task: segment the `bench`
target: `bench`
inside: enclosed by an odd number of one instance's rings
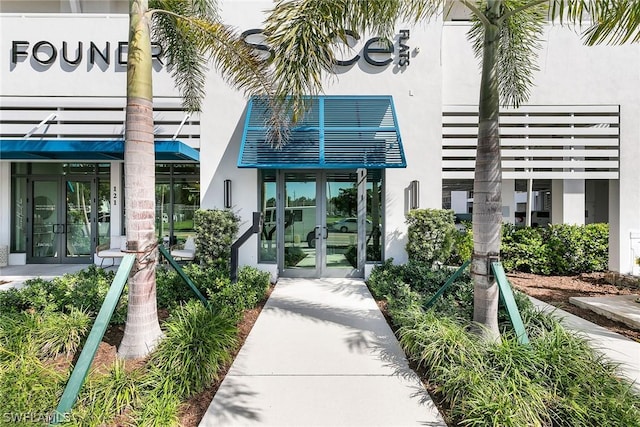
[[[193,261],[195,258],[196,249],[195,240],[193,236],[189,236],[185,242],[182,249],[172,248],[170,251],[171,256],[177,261]]]
[[[127,241],[126,236],[120,236],[120,240],[119,245],[114,246],[112,245],[106,246],[106,244],[98,246],[96,252],[97,256],[101,259],[100,267],[103,268],[104,259],[111,258],[113,263],[109,267],[115,265],[115,258],[122,259],[126,253],[126,245]],[[114,245],[117,242],[113,242],[116,239],[112,236],[112,240]]]

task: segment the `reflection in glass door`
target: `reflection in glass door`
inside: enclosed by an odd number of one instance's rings
[[[284,243],[282,249],[280,260],[280,271],[286,271],[285,275],[297,277],[313,277],[317,275],[316,270],[318,263],[318,256],[314,242],[321,234],[321,227],[318,217],[318,210],[316,205],[317,183],[316,174],[309,172],[285,172],[284,177],[284,203],[276,213],[278,240]]]
[[[64,224],[61,221],[58,203],[59,203],[59,180],[39,180],[33,182],[32,225],[32,232],[31,247],[32,257],[41,263],[57,262],[59,251],[59,238],[63,231]]]
[[[90,181],[71,180],[64,180],[66,193],[65,201],[66,207],[66,222],[62,230],[64,239],[62,252],[67,259],[71,262],[81,262],[82,258],[90,259],[92,254],[92,229],[91,225],[92,205],[92,188]]]
[[[358,191],[355,172],[328,172],[325,176],[324,196],[325,202],[325,219],[327,230],[324,249],[325,257],[324,265],[326,269],[324,275],[348,275],[357,265],[357,246],[359,225],[358,220]]]
[[[92,181],[85,179],[64,178],[46,178],[34,180],[32,190],[31,219],[31,242],[28,254],[29,263],[88,263],[92,261],[93,247],[93,212]]]
[[[271,242],[270,234],[275,228],[278,232],[277,241],[284,244],[279,246],[279,270],[284,276],[297,277],[349,277],[361,275],[358,269],[358,241],[363,242],[371,236],[373,228],[372,216],[362,213],[361,219],[358,214],[358,196],[357,171],[316,171],[282,172],[281,206],[270,207],[262,206],[265,219],[261,247],[261,258],[266,261],[266,244]],[[264,198],[268,196],[267,189],[271,189],[271,194],[275,192],[275,186],[265,181],[263,186]],[[379,216],[375,221],[377,226],[380,222]],[[363,199],[361,209],[365,207]]]

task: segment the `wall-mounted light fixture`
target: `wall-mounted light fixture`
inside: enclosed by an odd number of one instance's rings
[[[224,181],[224,207],[227,208],[231,208],[232,206],[232,181],[228,179]]]
[[[416,180],[412,180],[409,186],[409,205],[410,209],[418,209],[419,207],[419,189],[420,183]]]

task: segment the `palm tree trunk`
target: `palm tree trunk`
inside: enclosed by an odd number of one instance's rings
[[[501,209],[501,169],[499,127],[499,102],[498,79],[496,67],[497,53],[499,41],[499,28],[494,25],[486,25],[485,30],[479,108],[478,140],[475,170],[473,202],[473,225],[474,247],[471,272],[474,282],[474,321],[479,327],[481,335],[490,340],[498,339],[499,335],[497,319],[499,292],[497,284],[491,275],[490,260],[499,256],[502,218]]]
[[[147,0],[131,0],[127,80],[127,95],[125,139],[125,194],[127,249],[136,253],[136,261],[128,281],[129,291],[128,311],[124,336],[118,351],[119,358],[137,358],[146,356],[155,346],[162,334],[158,321],[156,300],[155,271],[157,253],[155,245],[155,165],[153,113],[150,31],[148,18],[145,14],[148,9]]]

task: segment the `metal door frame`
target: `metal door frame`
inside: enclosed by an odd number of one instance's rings
[[[332,170],[322,170],[288,169],[286,170],[278,170],[276,181],[277,194],[276,201],[277,233],[277,260],[279,274],[283,277],[300,277],[311,278],[334,277],[364,277],[364,267],[366,256],[366,169],[357,169],[356,173],[358,185],[358,205],[357,209],[358,223],[357,245],[358,251],[358,268],[327,267],[327,207],[326,192],[327,176]],[[285,267],[285,232],[284,228],[285,208],[285,173],[310,173],[315,175],[316,192],[315,196],[316,202],[316,223],[315,227],[316,239],[315,254],[315,269],[294,269]]]
[[[27,178],[27,231],[26,260],[27,264],[93,264],[96,245],[97,227],[96,219],[97,203],[97,184],[96,179],[92,177],[69,175],[40,175]],[[67,192],[66,185],[67,181],[77,181],[89,183],[91,190],[90,202],[91,206],[90,223],[90,254],[82,257],[73,257],[67,256],[67,246],[66,248],[68,226],[67,221],[67,203],[66,198]],[[56,203],[56,212],[58,216],[58,224],[54,224],[53,233],[57,235],[54,243],[58,255],[51,257],[35,256],[33,251],[34,227],[34,188],[35,182],[57,182],[58,191]]]

